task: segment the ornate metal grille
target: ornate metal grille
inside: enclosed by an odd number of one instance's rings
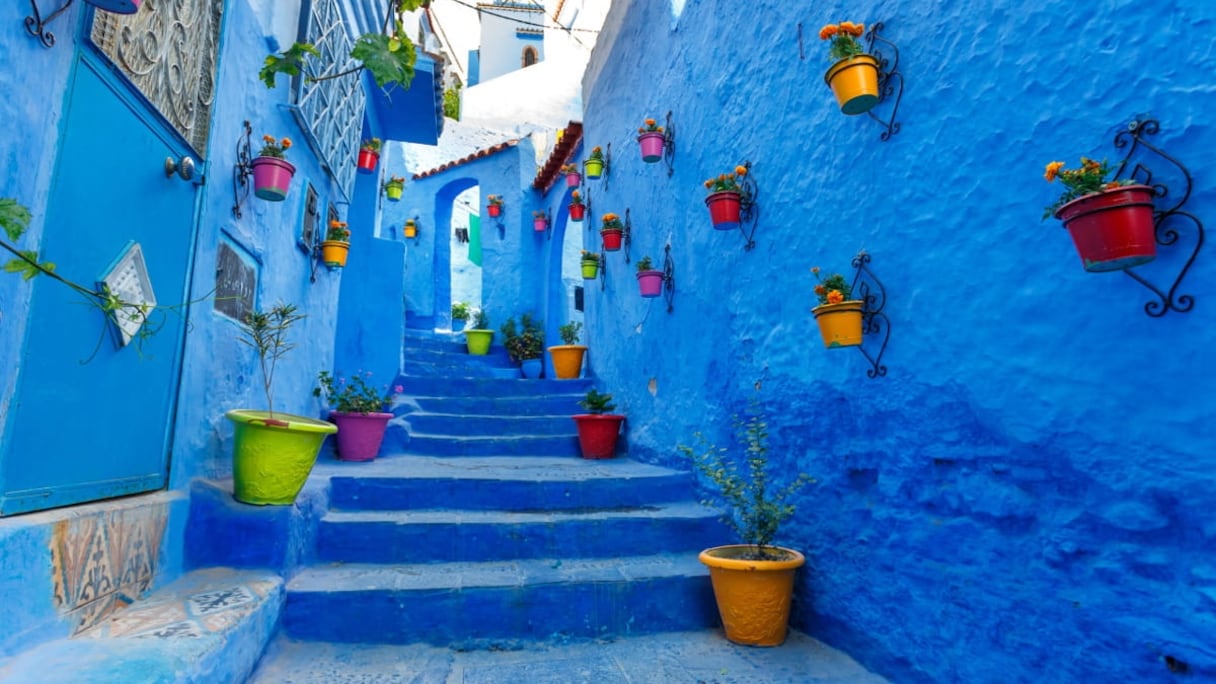
[[[297,91],[297,103],[301,126],[309,132],[321,161],[348,199],[352,196],[359,144],[366,101],[359,76],[348,76],[311,83],[308,78],[349,69],[356,63],[349,55],[354,43],[346,31],[338,0],[314,0],[306,5],[307,22],[300,40],[314,45],[321,54],[320,59],[309,59]]]
[[[95,11],[91,32],[91,40],[189,143],[202,156],[206,156],[211,108],[213,103],[217,52],[224,0],[196,0],[189,2],[144,2],[136,14],[124,15]]]

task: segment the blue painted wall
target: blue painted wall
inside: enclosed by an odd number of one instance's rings
[[[1205,2],[1008,3],[943,1],[931,13],[872,0],[821,3],[690,1],[677,19],[668,0],[620,0],[613,5],[584,81],[586,145],[613,145],[610,189],[595,194],[595,214],[632,209],[634,258],[673,246],[677,285],[672,315],[656,300],[643,301],[621,254],[609,254],[607,291],[587,290],[587,318],[593,370],[627,416],[630,454],[651,461],[681,465],[675,447],[699,429],[721,444],[729,440],[729,417],[756,395],[766,404],[772,432],[771,463],[788,476],[805,471],[820,481],[804,491],[780,538],[809,557],[799,580],[794,623],[897,681],[1166,681],[1168,656],[1186,663],[1197,680],[1216,677],[1214,536],[1216,434],[1210,428],[1216,335],[1216,255],[1208,244],[1180,289],[1197,300],[1193,312],[1152,319],[1141,310],[1150,293],[1122,274],[1086,274],[1058,221],[1039,218],[1062,189],[1042,180],[1047,161],[1115,157],[1113,134],[1145,111],[1162,121],[1155,142],[1184,162],[1196,179],[1188,208],[1211,226],[1216,219],[1216,132],[1211,125],[1214,6]],[[818,27],[843,20],[886,23],[885,35],[897,44],[906,85],[898,116],[903,130],[885,143],[872,119],[842,116],[822,79],[829,62]],[[892,330],[885,378],[869,380],[861,353],[823,349],[812,321],[812,265],[839,272],[863,248],[886,287]],[[750,159],[762,206],[754,251],[745,253],[741,235],[710,229],[701,182]],[[677,127],[675,173],[641,162],[633,132],[648,115],[660,118],[670,109]],[[1145,271],[1158,281],[1178,257],[1165,256]]]

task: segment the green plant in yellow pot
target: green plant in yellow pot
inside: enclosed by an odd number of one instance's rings
[[[473,327],[463,331],[466,338],[466,345],[468,353],[472,355],[484,355],[488,354],[495,333],[490,327],[490,320],[484,308],[478,308],[473,315]]]

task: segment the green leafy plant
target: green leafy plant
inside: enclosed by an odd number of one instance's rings
[[[599,392],[594,388],[590,388],[583,399],[577,402],[579,406],[585,409],[588,413],[597,415],[606,413],[615,409],[615,405],[612,401],[613,398],[611,394],[604,394]]]
[[[389,179],[385,181],[384,186],[386,190],[393,188],[402,189],[405,182],[405,178],[393,175],[390,175]]]
[[[499,195],[492,195],[487,195],[487,201],[488,205],[498,206],[501,207],[504,203],[503,198]]]
[[[803,473],[783,487],[775,487],[768,471],[768,430],[766,421],[758,406],[753,402],[750,415],[744,418],[735,415],[733,421],[735,433],[743,454],[711,444],[700,432],[695,433],[696,448],[679,444],[678,451],[690,459],[695,467],[717,489],[717,494],[702,503],[724,507],[723,520],[735,533],[741,542],[754,548],[740,557],[750,560],[780,559],[784,554],[772,545],[782,523],[795,513],[795,506],[788,501],[797,491],[815,480]]]
[[[347,223],[335,220],[331,220],[327,229],[326,240],[331,241],[349,242],[351,233],[347,226]]]
[[[574,164],[565,164],[560,167],[560,173],[564,175],[567,174],[577,174],[581,173],[581,172],[578,166]]]
[[[499,328],[504,338],[503,344],[512,360],[516,362],[541,357],[544,347],[544,338],[541,323],[533,319],[530,314],[524,313],[521,317],[520,326],[516,325],[514,318],[509,319]]]
[[[1106,160],[1098,161],[1081,156],[1079,169],[1064,169],[1065,162],[1053,161],[1046,165],[1044,179],[1052,183],[1058,178],[1065,187],[1065,191],[1060,198],[1046,208],[1042,219],[1052,216],[1065,204],[1081,197],[1134,184],[1129,180],[1107,180],[1112,170]]]
[[[847,21],[837,24],[829,24],[822,27],[819,33],[820,40],[829,40],[829,57],[834,61],[849,59],[864,53],[864,48],[858,40],[864,33],[864,24],[856,24],[852,22]]]
[[[574,190],[571,195],[571,198],[569,203],[569,207],[580,206],[584,204],[580,194],[578,190]]]
[[[636,268],[638,272],[653,270],[653,263],[650,257],[648,255],[643,257],[636,263]]]
[[[328,371],[321,371],[318,377],[319,387],[314,388],[313,396],[318,397],[325,396],[332,410],[345,413],[360,413],[364,415],[375,412],[380,412],[391,403],[393,396],[404,391],[404,387],[399,384],[383,392],[369,384],[367,379],[371,377],[372,372],[361,372],[353,375],[348,379],[331,375]]]
[[[543,219],[547,221],[548,219],[548,212],[540,210],[536,210],[532,212],[534,221],[535,220]]]
[[[267,134],[263,136],[263,146],[259,153],[259,156],[284,159],[286,151],[292,146],[292,141],[286,137],[279,139]]]
[[[423,7],[430,0],[388,0],[389,10],[386,14],[384,25],[380,33],[366,33],[358,37],[349,55],[358,63],[354,67],[307,78],[313,82],[348,76],[366,69],[379,87],[384,88],[393,82],[407,89],[415,74],[416,49],[408,37],[402,21],[402,13]],[[297,42],[281,53],[268,55],[259,73],[260,80],[269,88],[275,87],[277,74],[296,76],[303,73],[306,59],[310,57],[319,59],[323,56],[312,44]]]
[[[471,309],[470,304],[463,302],[453,302],[451,306],[451,319],[456,320],[465,321],[469,319]]]
[[[374,153],[378,155],[380,153],[382,146],[382,141],[378,138],[372,137],[374,138],[362,140],[361,149],[362,150]]]
[[[559,333],[565,345],[575,345],[579,343],[580,336],[580,332],[582,328],[582,322],[572,321],[560,326],[559,327]]]
[[[443,106],[444,116],[456,120],[460,120],[461,112],[461,104],[460,91],[463,85],[457,82],[451,87],[445,89],[443,97]]]
[[[721,192],[733,192],[742,193],[741,180],[747,175],[748,171],[746,166],[740,165],[735,167],[733,173],[721,174],[717,177],[708,179],[703,184],[710,194]]]
[[[278,361],[296,346],[287,341],[287,335],[292,325],[306,317],[306,315],[297,313],[297,308],[293,305],[280,302],[268,311],[252,311],[247,313],[241,328],[240,342],[254,348],[258,353],[268,414],[273,421],[273,399],[272,392],[273,380]]]
[[[814,288],[814,292],[818,299],[820,305],[835,304],[849,300],[851,295],[851,286],[841,274],[831,274],[825,278],[821,277],[819,267],[813,267],[811,271],[818,281]]]
[[[601,146],[596,146],[592,148],[592,149],[588,158],[596,160],[603,161],[603,152]]]
[[[487,313],[483,308],[478,308],[474,314],[474,318],[473,329],[478,330],[490,330],[490,320]]]
[[[580,260],[581,262],[599,264],[600,258],[598,254],[587,250],[582,250]]]

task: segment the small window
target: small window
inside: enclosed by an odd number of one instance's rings
[[[523,68],[536,64],[537,60],[537,52],[535,48],[528,46],[523,50],[522,63]]]

